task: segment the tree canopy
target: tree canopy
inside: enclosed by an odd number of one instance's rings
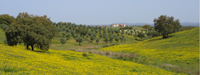
[[[144,28],[150,30],[151,29],[150,25],[144,24],[146,25],[142,26]]]
[[[167,38],[168,37],[168,33],[169,34],[179,31],[179,30],[181,27],[180,23],[178,19],[176,20],[175,21],[173,16],[171,17],[169,17],[165,15],[160,15],[162,16],[158,17],[158,19],[154,19],[154,27],[156,31],[160,32],[163,36],[163,38]]]
[[[0,24],[2,24],[9,25],[15,21],[15,18],[14,17],[9,15],[10,14],[4,14],[0,15]]]
[[[19,13],[19,14],[16,19],[9,27],[6,31],[6,36],[8,43],[8,45],[13,46],[13,45],[17,45],[19,43],[24,43],[28,49],[29,46],[33,47],[32,48],[33,51],[35,46],[36,47],[42,50],[48,50],[51,40],[55,35],[57,31],[55,27],[54,27],[52,22],[46,15],[42,16],[38,16],[30,15],[27,13]]]

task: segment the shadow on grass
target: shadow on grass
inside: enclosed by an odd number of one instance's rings
[[[170,36],[163,38],[162,36],[162,38],[150,40],[150,41],[159,40],[166,39],[176,36],[174,35],[168,35]]]

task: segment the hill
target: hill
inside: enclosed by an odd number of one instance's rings
[[[163,74],[169,75],[173,75],[177,73],[169,72],[167,71],[156,67],[141,65],[143,64],[133,63],[134,62],[116,60],[106,57],[98,55],[92,54],[86,54],[88,55],[87,57],[83,57],[81,52],[77,52],[66,50],[60,51],[62,50],[51,50],[47,52],[40,52],[27,50],[22,46],[14,46],[16,47],[6,46],[0,43],[0,65],[1,63],[0,70],[0,74],[4,75],[5,74],[12,74],[16,75],[21,74],[49,74],[57,74],[61,75],[66,74],[73,74],[77,75],[90,74],[96,75],[113,74],[154,74],[165,75]]]
[[[199,28],[195,28],[193,29],[180,32],[170,35],[171,37],[166,39],[162,39],[162,36],[147,40],[133,44],[118,45],[101,49],[101,50],[119,52],[123,52],[127,53],[131,52],[132,53],[136,53],[140,54],[141,60],[143,60],[139,63],[142,63],[150,65],[158,66],[158,67],[173,71],[180,72],[182,72],[190,74],[196,74],[198,70],[199,58]]]
[[[5,39],[5,33],[0,27],[0,44],[3,44],[3,40]]]

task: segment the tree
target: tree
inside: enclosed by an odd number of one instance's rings
[[[0,24],[0,28],[1,28],[5,31],[8,27],[8,25],[2,24],[1,26]]]
[[[94,35],[91,35],[90,38],[91,42],[95,39]]]
[[[52,22],[46,15],[42,16],[36,16],[30,15],[27,13],[19,13],[19,15],[17,17],[15,22],[11,23],[11,25],[9,25],[9,27],[5,32],[7,40],[8,45],[11,46],[17,45],[19,43],[25,43],[27,50],[30,45],[32,48],[33,51],[35,46],[36,47],[42,50],[48,50],[51,40],[55,35],[57,31],[55,27],[53,26]]]
[[[15,18],[14,17],[9,15],[10,14],[4,14],[0,15],[0,24],[2,24],[9,25],[15,21]]]
[[[109,40],[111,44],[113,40],[113,36],[108,37],[111,38]]]
[[[62,42],[62,47],[63,45],[64,44],[66,43],[66,39],[64,37],[60,39],[61,44]]]
[[[139,32],[138,35],[138,37],[142,38],[145,37],[145,34],[141,32]]]
[[[150,30],[151,29],[150,25],[144,24],[146,25],[142,26],[144,28]]]
[[[105,37],[104,42],[107,43],[108,41],[108,37]]]
[[[167,35],[175,32],[179,30],[181,26],[179,20],[178,19],[174,21],[174,17],[172,16],[173,17],[169,17],[165,15],[160,15],[162,16],[158,17],[158,19],[154,19],[154,26],[155,30],[162,34],[163,38],[167,38],[169,36]]]
[[[115,37],[115,42],[116,40],[118,44],[119,38],[119,37]]]
[[[68,41],[70,37],[70,33],[68,33],[65,35],[67,39]]]
[[[75,31],[73,30],[72,29],[71,34],[74,38],[75,36]]]
[[[100,39],[101,38],[96,38],[97,45],[99,43]]]
[[[82,45],[80,43],[84,42],[83,41],[83,38],[79,36],[79,37],[76,38],[76,42],[79,42],[79,45]]]
[[[99,37],[102,38],[104,36],[101,34],[99,34]]]

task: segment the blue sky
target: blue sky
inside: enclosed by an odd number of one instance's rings
[[[8,14],[15,17],[21,12],[27,12],[30,14],[42,16],[45,15],[52,18],[50,19],[54,22],[60,22],[58,21],[66,22],[70,22],[78,24],[95,25],[107,24],[116,23],[152,23],[153,25],[153,18],[157,18],[161,15],[173,16],[175,19],[179,19],[181,23],[182,22],[199,22],[199,0],[2,0],[0,1],[1,5],[0,10],[0,14]]]

